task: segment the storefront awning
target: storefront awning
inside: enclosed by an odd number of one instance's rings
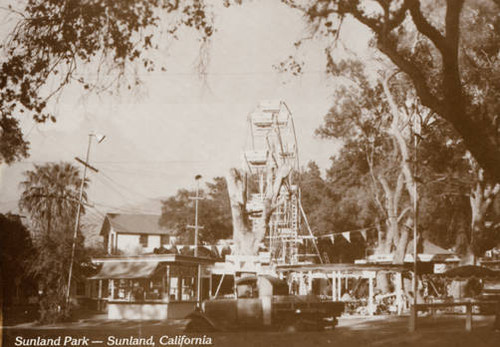
[[[119,261],[115,262],[107,262],[103,263],[103,267],[98,274],[89,279],[125,279],[148,278],[153,274],[157,267],[159,262],[150,261],[146,262],[132,262]]]

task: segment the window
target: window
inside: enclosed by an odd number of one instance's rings
[[[139,241],[141,245],[141,246],[145,248],[148,247],[148,235],[140,235]]]
[[[168,245],[169,243],[169,235],[161,235],[160,238],[160,245]]]
[[[174,301],[179,300],[178,295],[178,277],[171,277],[170,280],[170,294],[169,292],[170,300]]]
[[[120,279],[118,280],[113,281],[114,288],[113,299],[118,300],[125,300],[129,301],[130,299],[130,280]]]
[[[253,283],[249,283],[241,284],[237,286],[237,294],[238,298],[258,298],[258,291],[257,284],[258,283],[254,282]]]
[[[181,300],[185,301],[194,300],[195,298],[195,294],[194,296],[195,290],[195,278],[193,277],[183,277],[182,280],[182,291]]]
[[[145,293],[145,298],[148,300],[161,300],[162,298],[163,291],[162,286],[163,286],[161,278],[154,278],[149,281],[148,286]]]
[[[170,268],[170,290],[169,297],[171,301],[191,301],[196,299],[196,287],[197,283],[196,280],[197,268],[194,266],[186,266],[172,265]]]
[[[112,299],[117,301],[136,302],[143,302],[147,300],[162,300],[162,282],[161,278],[154,278],[152,279],[138,279],[130,280],[126,279],[112,280],[113,284],[110,283],[110,288],[113,287],[113,295]]]

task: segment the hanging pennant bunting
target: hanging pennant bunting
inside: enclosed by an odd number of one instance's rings
[[[329,236],[332,244],[334,244],[334,235],[333,234]]]
[[[350,239],[350,232],[342,232],[342,236],[349,242],[351,242]]]
[[[216,245],[216,248],[219,255],[223,254],[222,253],[222,251],[225,246],[223,245]]]
[[[364,229],[360,231],[361,236],[362,236],[365,241],[367,240],[367,231],[368,230]]]

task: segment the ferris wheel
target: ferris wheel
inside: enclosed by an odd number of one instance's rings
[[[264,242],[270,254],[271,263],[282,264],[295,264],[300,262],[299,246],[312,241],[315,251],[319,254],[311,229],[307,228],[310,235],[303,235],[300,227],[305,215],[300,203],[299,174],[299,156],[297,140],[291,111],[283,101],[262,101],[248,117],[248,136],[243,158],[244,166],[248,173],[251,181],[247,205],[247,211],[250,215],[263,209],[264,198],[274,186],[273,184],[280,170],[286,170],[287,174],[281,187],[277,193],[276,208],[269,219],[268,233]],[[253,218],[254,227],[263,222],[261,218]]]

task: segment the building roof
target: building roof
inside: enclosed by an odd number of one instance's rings
[[[112,262],[104,263],[99,273],[89,279],[124,279],[147,278],[151,277],[155,271],[159,263],[160,262]]]
[[[314,271],[330,273],[334,271],[387,271],[402,272],[407,271],[412,269],[412,264],[369,264],[361,263],[363,264],[353,263],[333,263],[329,264],[308,264],[286,265],[279,265],[275,268],[279,272],[285,272],[289,271],[296,272],[305,272]]]
[[[418,252],[419,254],[440,255],[451,255],[456,254],[453,252],[440,247],[433,243],[425,239],[424,239],[421,245],[421,248],[418,246],[420,246],[417,242],[417,246],[419,247]],[[409,240],[406,250],[407,253],[411,253],[413,249],[413,240]]]
[[[481,266],[466,265],[450,269],[443,274],[446,277],[456,279],[481,278],[490,279],[500,279],[500,271],[497,271]]]
[[[139,255],[114,255],[92,258],[92,264],[115,263],[125,263],[123,262],[138,263],[150,262],[157,263],[167,263],[190,264],[211,264],[215,263],[215,259],[204,257],[197,257],[185,255],[171,254],[143,254]]]
[[[144,214],[131,214],[111,213],[107,213],[101,228],[100,234],[103,235],[108,233],[111,228],[117,233],[126,234],[146,234],[169,235],[169,231],[159,225],[160,215]]]
[[[417,244],[418,260],[419,262],[440,263],[455,263],[460,261],[460,258],[453,252],[440,247],[429,241],[424,239],[421,243]],[[355,261],[358,263],[374,263],[378,264],[387,263],[392,263],[394,256],[393,252],[386,254],[374,254],[369,256],[365,259]],[[413,243],[411,240],[407,246],[404,258],[404,263],[413,263]]]

